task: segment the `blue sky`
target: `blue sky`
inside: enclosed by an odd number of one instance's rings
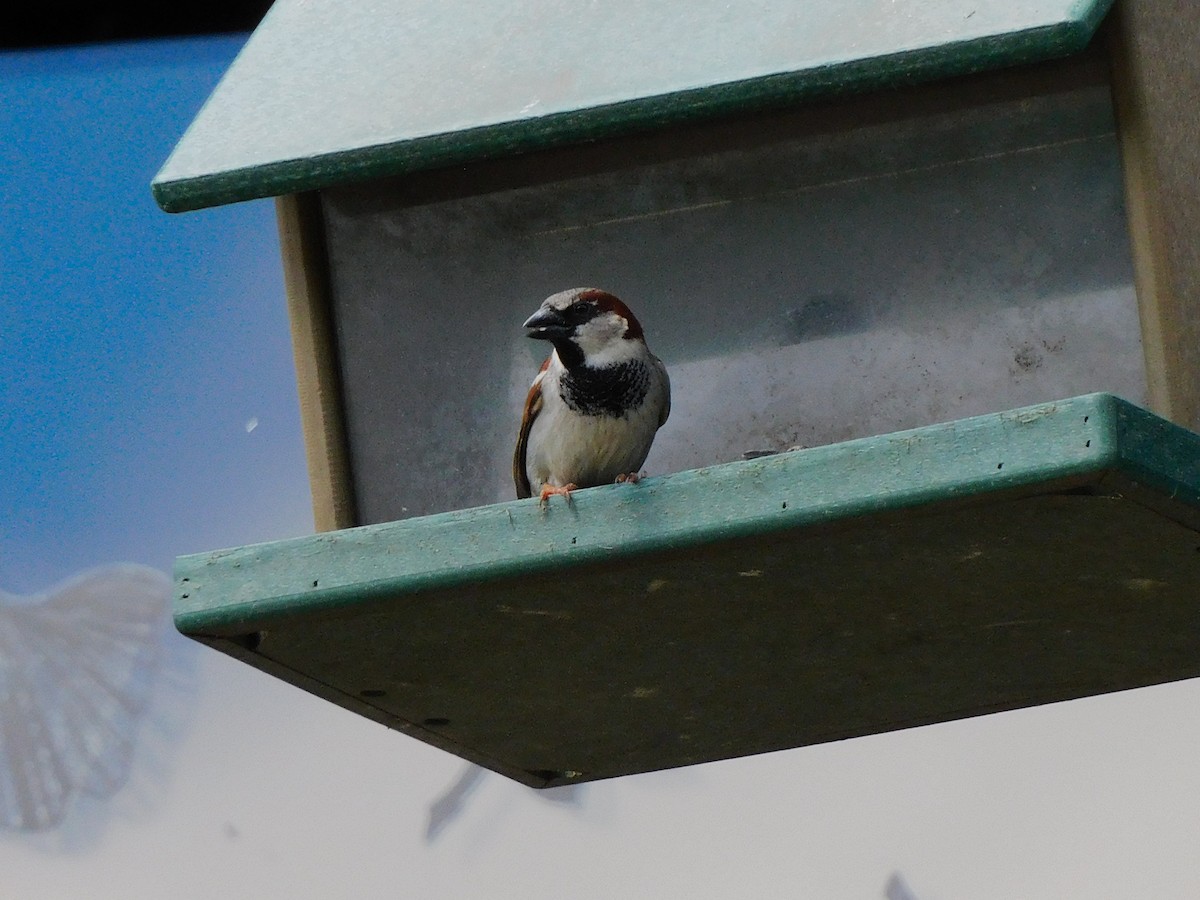
[[[160,211],[150,196],[149,181],[243,42],[234,37],[0,54],[0,198],[4,236],[0,246],[0,493],[0,588],[19,593],[37,590],[90,565],[122,558],[169,569],[174,555],[309,530],[308,496],[272,205],[265,201],[172,217]]]

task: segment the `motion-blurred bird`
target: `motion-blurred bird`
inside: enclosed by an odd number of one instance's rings
[[[670,382],[665,366],[647,347],[641,325],[626,305],[612,294],[592,287],[563,291],[548,297],[524,324],[530,338],[549,341],[554,348],[534,380],[526,401],[513,461],[513,475],[519,499],[538,494],[543,503],[554,494],[564,495],[569,503],[571,490],[620,481],[636,481],[657,431],[666,422],[670,409]]]
[[[109,797],[123,784],[130,770],[138,720],[146,706],[160,657],[170,582],[164,574],[141,565],[123,564],[90,570],[44,593],[22,597],[0,591],[0,829],[45,830],[61,823],[75,795]]]

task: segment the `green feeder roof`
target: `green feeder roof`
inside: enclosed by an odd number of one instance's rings
[[[791,2],[694,0],[650,3],[634,0],[601,3],[473,2],[452,4],[422,0],[367,4],[330,0],[277,0],[153,182],[154,197],[167,211],[180,211],[594,139],[641,129],[773,106],[827,93],[906,83],[1062,56],[1079,50],[1087,43],[1112,0],[795,0]]]
[[[769,457],[575,492],[572,504],[527,500],[180,558],[177,564],[176,622],[181,631],[349,709],[533,786],[550,786],[722,759],[1200,676],[1200,437],[1110,395],[1095,395]]]

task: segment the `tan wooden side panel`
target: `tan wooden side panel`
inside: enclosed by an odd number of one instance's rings
[[[319,531],[329,531],[358,525],[348,464],[339,367],[329,299],[329,284],[323,224],[316,194],[295,194],[279,197],[276,201],[286,294],[290,318],[299,397],[312,494],[315,527]]]
[[[1114,60],[1114,87],[1126,176],[1128,210],[1146,358],[1150,405],[1156,412],[1187,428],[1200,428],[1200,138],[1200,5],[1193,0],[1119,0],[1109,27]]]

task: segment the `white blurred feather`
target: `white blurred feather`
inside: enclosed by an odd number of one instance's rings
[[[0,591],[0,829],[43,830],[60,824],[75,794],[110,797],[127,779],[138,720],[146,707],[162,647],[163,624],[171,581],[161,572],[141,565],[121,564],[89,570],[42,593],[22,597]]]

